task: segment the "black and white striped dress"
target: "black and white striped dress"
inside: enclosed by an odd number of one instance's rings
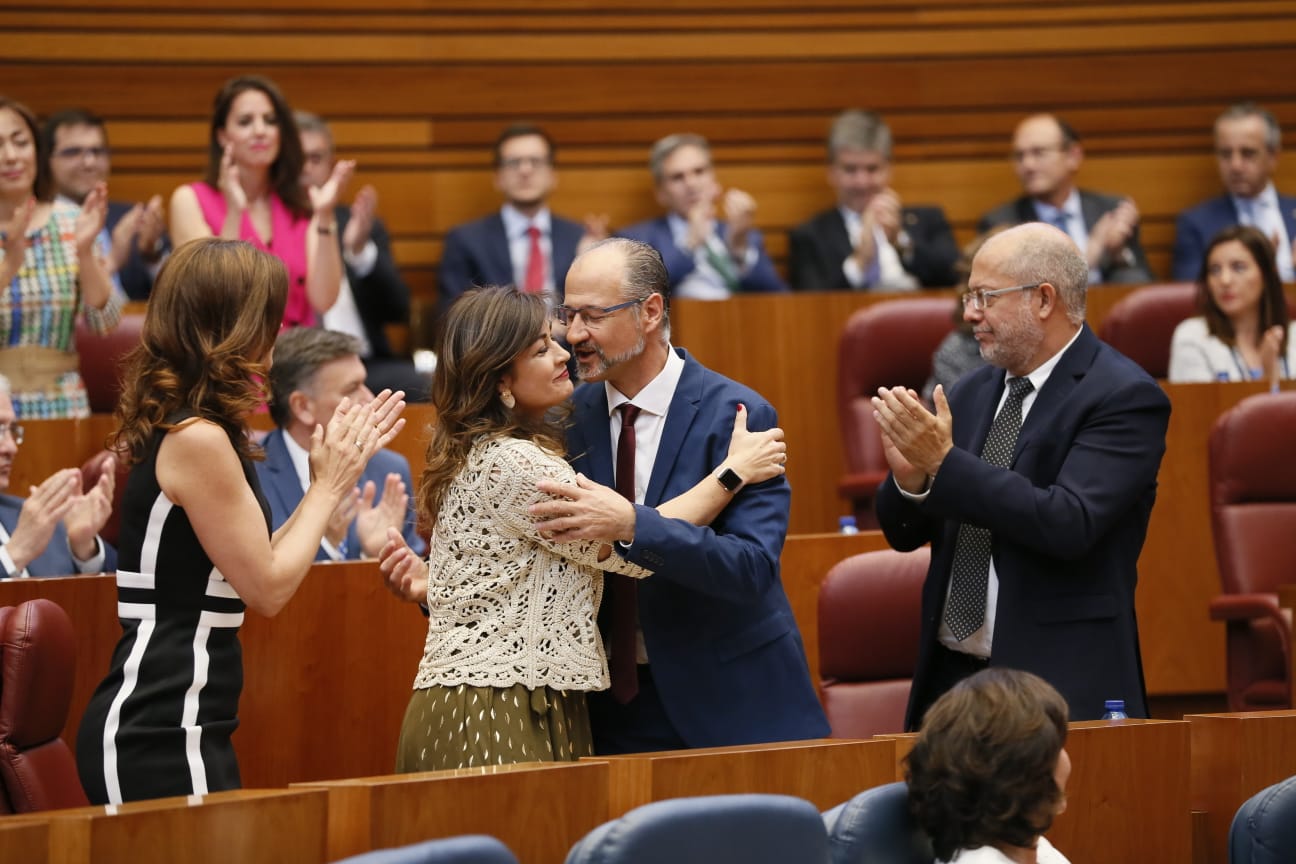
[[[103,804],[240,788],[239,770],[230,737],[238,725],[237,712],[242,683],[242,660],[238,632],[246,608],[232,586],[223,579],[198,541],[186,513],[163,495],[156,478],[156,454],[165,433],[157,432],[150,454],[131,469],[124,491],[117,581],[118,613],[123,632],[113,654],[111,668],[90,701],[79,730],[77,748],[79,775],[91,802]],[[241,459],[244,475],[259,502],[269,532],[270,510],[250,461]]]

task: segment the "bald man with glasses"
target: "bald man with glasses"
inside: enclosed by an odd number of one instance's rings
[[[931,543],[931,563],[923,590],[921,639],[906,724],[917,730],[929,705],[960,680],[990,665],[1028,670],[1044,678],[1065,696],[1074,720],[1099,718],[1106,699],[1123,698],[1130,717],[1148,716],[1135,613],[1137,561],[1146,536],[1170,412],[1168,397],[1140,367],[1097,339],[1084,320],[1088,266],[1069,236],[1052,226],[1030,222],[989,238],[974,259],[962,305],[987,365],[961,378],[947,394],[937,386],[933,414],[906,388],[882,389],[873,401],[891,471],[876,497],[879,522],[891,546],[904,552]]]

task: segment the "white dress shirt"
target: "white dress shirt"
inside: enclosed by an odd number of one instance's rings
[[[525,285],[530,256],[531,239],[527,230],[534,225],[540,232],[538,240],[546,265],[544,269],[544,291],[552,297],[555,288],[552,261],[552,224],[551,213],[547,207],[543,207],[530,220],[511,204],[505,204],[500,210],[508,242],[511,265],[514,277],[514,284],[520,288]]]
[[[1275,244],[1276,261],[1280,276],[1284,282],[1296,282],[1296,269],[1293,262],[1292,239],[1288,234],[1280,208],[1280,204],[1274,184],[1270,182],[1260,194],[1250,199],[1232,196],[1234,206],[1239,215],[1240,224],[1255,227]]]
[[[710,255],[717,255],[730,260],[739,279],[749,273],[759,260],[759,254],[753,244],[747,244],[742,262],[733,261],[728,247],[717,232],[715,222],[704,244],[690,252],[688,246],[690,229],[688,221],[673,212],[667,215],[667,220],[675,245],[694,259],[695,267],[672,291],[672,298],[680,297],[688,299],[720,300],[729,298],[732,294],[725,278],[711,262]]]
[[[310,488],[311,480],[309,458],[309,453],[296,442],[286,430],[282,430],[285,446],[299,480],[303,493]],[[336,547],[326,537],[321,540],[321,547],[332,561],[340,561],[346,558],[344,551]]]
[[[852,253],[842,263],[842,272],[854,290],[870,289],[893,291],[913,290],[919,287],[918,279],[904,269],[900,254],[887,238],[885,231],[874,225],[873,234],[879,273],[877,281],[870,286],[866,281],[866,273]],[[862,215],[846,207],[838,207],[845,223],[852,248],[858,248],[863,230]]]

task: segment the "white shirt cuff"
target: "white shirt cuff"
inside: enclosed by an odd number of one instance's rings
[[[0,546],[0,564],[4,569],[6,578],[27,578],[29,575],[25,568],[19,571],[6,546]]]
[[[96,546],[96,553],[89,558],[83,561],[77,558],[69,543],[69,551],[78,573],[85,574],[102,573],[106,555],[104,545],[100,537],[96,536],[95,540]]]
[[[372,272],[376,264],[378,253],[375,242],[371,238],[358,255],[353,255],[344,246],[343,257],[345,262],[358,278],[365,278]]]
[[[321,543],[321,547],[325,552],[331,561],[340,561],[344,560],[343,553],[327,539],[322,539]]]
[[[865,287],[865,275],[856,258],[852,255],[843,260],[842,271],[848,282],[852,287],[857,289]]]
[[[911,501],[920,502],[924,501],[930,492],[931,486],[931,478],[929,478],[925,489],[920,493],[913,493],[903,489],[893,475],[893,482],[900,494]]]

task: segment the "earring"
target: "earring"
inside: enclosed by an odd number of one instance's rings
[[[500,392],[500,400],[507,409],[513,409],[516,403],[513,394],[508,389]]]

